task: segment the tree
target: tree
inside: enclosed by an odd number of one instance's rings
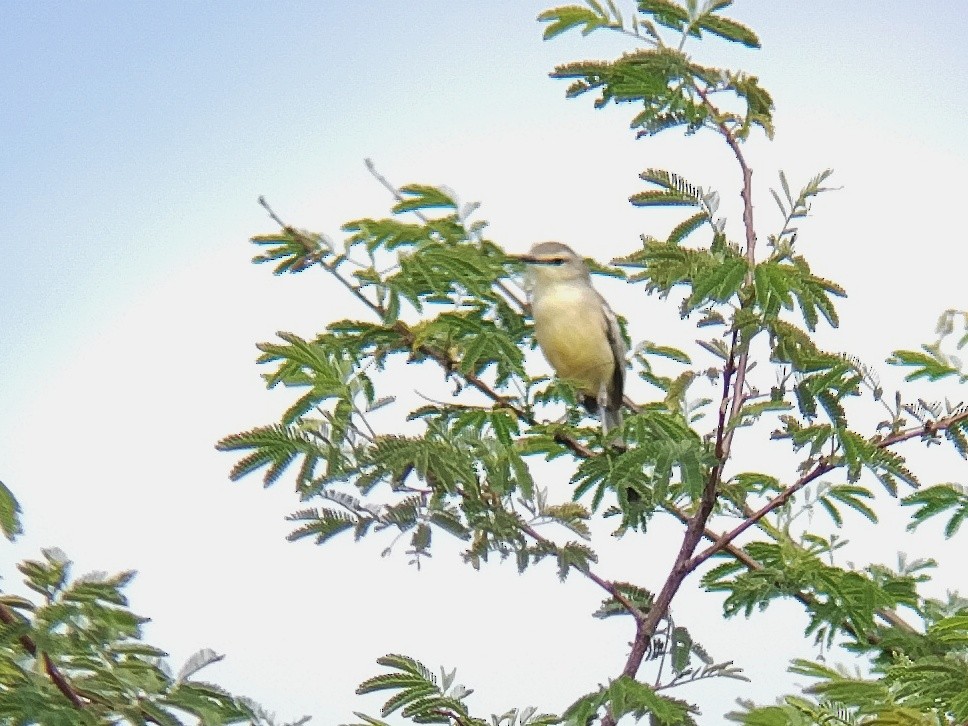
[[[597,427],[583,418],[568,382],[531,375],[523,352],[534,345],[526,298],[516,282],[521,267],[484,233],[485,224],[450,191],[416,183],[397,188],[369,167],[395,198],[391,217],[356,219],[343,225],[343,243],[287,225],[260,199],[282,231],[253,238],[263,250],[253,261],[273,264],[276,275],[318,269],[362,306],[367,319],[333,321],[313,339],[282,332],[277,340],[259,345],[269,387],[295,388],[301,394],[276,423],[226,437],[218,447],[241,455],[232,478],[260,471],[267,486],[290,472],[304,507],[292,514],[292,540],[328,541],[337,535],[407,537],[412,561],[418,565],[440,535],[463,540],[465,563],[477,568],[494,556],[514,560],[520,572],[543,560],[553,559],[563,580],[575,571],[601,588],[605,599],[596,617],[625,617],[633,634],[630,650],[611,681],[577,697],[560,716],[515,709],[491,718],[491,724],[615,723],[627,717],[656,724],[695,723],[695,706],[668,694],[678,685],[708,678],[746,678],[730,661],[716,663],[669,612],[685,578],[699,577],[706,592],[725,594],[724,617],[748,615],[782,599],[796,599],[810,617],[806,635],[827,646],[838,645],[865,667],[854,674],[822,662],[796,661],[790,667],[816,684],[769,707],[746,702],[730,718],[749,725],[861,723],[896,724],[968,724],[968,602],[953,594],[944,602],[920,594],[930,560],[856,568],[837,560],[841,542],[820,535],[798,514],[819,509],[839,525],[848,509],[877,524],[872,487],[879,485],[911,510],[910,529],[946,513],[945,535],[954,536],[968,512],[966,490],[949,482],[924,487],[897,447],[908,440],[951,445],[963,459],[968,453],[968,406],[910,401],[906,391],[887,397],[874,370],[846,352],[828,352],[814,341],[819,325],[839,325],[835,302],[846,291],[812,270],[798,243],[796,222],[806,216],[832,173],[825,169],[796,191],[782,173],[773,196],[785,222],[769,235],[756,226],[744,143],[752,133],[773,134],[773,99],[754,75],[701,64],[685,51],[687,44],[715,39],[759,48],[755,31],[723,15],[731,1],[641,0],[627,19],[615,3],[591,0],[542,12],[546,40],[572,30],[621,33],[634,49],[611,61],[582,61],[559,66],[551,76],[569,81],[568,97],[595,96],[595,106],[633,105],[632,130],[643,139],[671,129],[716,135],[737,163],[743,207],[741,240],[729,239],[716,192],[659,168],[642,171],[645,189],[630,198],[632,205],[687,210],[664,238],[646,237],[626,257],[593,268],[679,305],[683,340],[635,345],[631,367],[654,391],[648,401],[629,401],[623,447],[610,446]],[[379,660],[385,671],[362,684],[358,692],[389,691],[382,717],[397,712],[416,723],[486,724],[469,711],[451,672],[438,679],[413,656],[389,655]],[[610,521],[616,535],[648,541],[650,524],[660,516],[682,523],[674,561],[658,591],[598,576],[594,539]],[[404,415],[423,424],[419,435],[403,435],[371,424],[372,412],[397,403],[383,366],[394,357],[438,369],[441,385],[454,388]],[[897,350],[890,363],[914,367],[909,379],[965,378],[957,358],[941,349],[962,314],[950,310],[942,319],[939,341],[920,352]],[[733,465],[738,447],[759,447],[766,440],[792,451],[798,464],[788,471],[744,471]],[[570,481],[543,489],[535,472],[538,457],[571,461]],[[883,408],[882,422],[868,430],[858,423]],[[548,409],[564,403],[567,418],[555,422]],[[357,713],[366,725],[387,722]]]
[[[785,221],[776,233],[758,235],[751,198],[752,176],[742,149],[750,133],[772,133],[772,99],[753,76],[698,64],[684,49],[709,35],[756,48],[755,32],[721,14],[732,3],[643,0],[626,20],[613,3],[588,2],[542,12],[548,39],[568,31],[621,33],[638,48],[612,61],[565,64],[553,75],[571,81],[568,94],[636,106],[632,127],[644,138],[669,129],[715,135],[737,162],[744,208],[740,239],[728,238],[717,193],[664,170],[644,170],[645,189],[631,198],[635,206],[689,211],[663,238],[648,237],[624,258],[595,269],[678,305],[684,319],[681,340],[636,344],[631,366],[651,389],[643,401],[629,401],[623,447],[613,447],[581,413],[569,383],[531,375],[525,351],[534,346],[517,264],[486,234],[474,208],[446,190],[413,183],[398,189],[377,175],[396,197],[392,217],[351,220],[343,243],[278,222],[282,231],[254,238],[278,274],[321,268],[334,288],[358,300],[366,319],[334,322],[312,339],[287,333],[260,347],[268,384],[300,394],[277,423],[224,438],[219,448],[241,454],[232,477],[261,472],[267,485],[291,476],[304,507],[293,515],[293,538],[324,543],[342,532],[404,541],[418,566],[443,536],[456,538],[470,566],[512,557],[520,570],[550,559],[564,579],[574,572],[604,591],[599,615],[628,622],[632,646],[610,682],[576,698],[560,716],[519,708],[490,719],[498,724],[609,723],[647,716],[652,724],[695,723],[694,705],[669,695],[677,686],[710,678],[744,678],[731,661],[716,662],[669,610],[687,577],[726,599],[724,616],[749,615],[781,600],[795,599],[809,616],[807,634],[823,645],[841,645],[865,669],[853,675],[819,662],[797,661],[792,667],[817,685],[774,706],[745,705],[732,718],[745,724],[952,724],[968,720],[968,611],[960,597],[938,602],[921,593],[931,562],[857,568],[843,562],[841,541],[823,536],[799,514],[815,509],[839,524],[851,511],[876,523],[874,485],[896,496],[919,482],[897,447],[906,440],[948,445],[965,457],[968,409],[914,399],[907,390],[887,397],[873,370],[848,354],[824,351],[814,339],[818,326],[839,324],[834,300],[845,292],[807,265],[795,228],[831,175],[824,170],[796,193],[782,174],[774,196]],[[180,710],[212,723],[261,718],[254,706],[187,678],[214,655],[203,653],[176,678],[158,664],[159,651],[137,642],[139,618],[126,611],[121,589],[129,574],[68,580],[66,558],[52,551],[21,568],[43,603],[3,598],[2,711],[13,722],[76,723],[120,719],[173,724]],[[437,677],[413,656],[388,655],[378,661],[385,671],[361,685],[360,692],[389,691],[384,711],[418,723],[478,724],[452,671]],[[659,517],[682,524],[672,567],[657,590],[601,577],[593,545],[610,531],[652,549]],[[898,350],[890,362],[909,367],[909,379],[966,381],[950,341],[965,315],[951,310],[942,317],[938,341],[917,351]],[[964,489],[935,481],[902,498],[915,528],[942,514],[947,535],[955,536],[968,510]],[[398,401],[384,365],[395,358],[437,370],[442,392],[415,410]],[[746,471],[736,464],[739,452],[767,441],[798,458],[788,471]],[[542,456],[570,464],[570,479],[544,487]],[[0,523],[9,534],[17,528],[17,503],[1,489]],[[418,423],[419,434],[403,435],[395,425],[404,417]],[[882,423],[868,428],[865,421],[883,408]],[[382,724],[383,720],[358,713],[361,723]]]

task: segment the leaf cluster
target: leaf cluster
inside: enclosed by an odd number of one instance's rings
[[[73,579],[70,562],[59,550],[47,549],[40,560],[27,560],[18,566],[28,588],[38,595],[36,600],[0,592],[0,720],[9,724],[94,725],[117,722],[174,726],[185,723],[214,724],[246,723],[272,726],[274,720],[255,703],[232,695],[221,687],[195,677],[199,671],[223,658],[208,649],[197,652],[175,675],[166,664],[163,651],[142,641],[142,627],[146,619],[130,611],[123,591],[135,574],[129,571],[112,575],[93,573]]]
[[[539,713],[535,708],[514,709],[486,720],[471,716],[465,700],[473,691],[455,682],[456,670],[447,672],[442,669],[439,678],[420,662],[407,656],[391,654],[380,658],[376,661],[390,671],[365,680],[358,688],[357,693],[362,695],[386,691],[393,692],[381,709],[381,716],[386,717],[397,712],[404,718],[418,724],[453,724],[457,726],[549,726],[562,722],[556,715]],[[359,712],[354,713],[360,722],[343,726],[390,726],[387,722]]]
[[[731,714],[731,719],[748,726],[799,726],[803,724],[862,723],[909,726],[961,723],[968,719],[968,660],[965,655],[968,644],[968,615],[961,614],[945,618],[931,625],[922,638],[934,645],[933,652],[912,656],[898,649],[868,677],[848,674],[822,663],[795,660],[790,671],[816,680],[807,690],[808,697],[787,696],[780,706],[755,707],[747,703],[744,711]]]
[[[600,109],[610,103],[632,103],[642,106],[631,122],[639,137],[654,135],[669,128],[684,127],[688,134],[707,127],[736,139],[745,139],[756,125],[772,136],[772,98],[752,75],[697,64],[682,50],[687,38],[701,38],[704,32],[752,48],[759,48],[759,40],[750,28],[720,13],[732,4],[731,0],[715,0],[703,3],[689,2],[682,5],[671,0],[639,0],[636,14],[627,26],[615,3],[602,4],[593,0],[587,0],[586,6],[572,5],[553,8],[539,15],[538,20],[548,23],[544,33],[547,40],[579,26],[584,36],[602,28],[634,36],[648,47],[624,55],[615,61],[585,61],[558,66],[551,77],[573,80],[567,92],[570,98],[596,91],[595,107]],[[724,94],[744,106],[741,112],[725,111],[710,100]],[[666,42],[658,27],[670,29],[680,36],[677,46]]]
[[[804,632],[815,635],[817,640],[832,643],[835,637],[846,637],[856,650],[870,647],[870,637],[880,632],[876,614],[881,611],[892,611],[902,607],[918,610],[922,603],[916,588],[923,578],[916,572],[893,573],[882,567],[871,566],[864,570],[840,567],[824,560],[844,544],[813,534],[805,534],[799,543],[784,535],[773,542],[758,541],[747,544],[745,550],[760,566],[751,570],[735,561],[725,561],[713,568],[702,577],[703,586],[709,590],[725,593],[724,612],[727,617],[742,614],[749,616],[756,610],[764,610],[772,601],[795,596],[805,604],[810,619]],[[933,564],[924,562],[922,568]]]

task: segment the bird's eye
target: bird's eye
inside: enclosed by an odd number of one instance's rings
[[[563,265],[567,260],[563,257],[558,257],[554,258],[548,258],[548,264],[558,266]]]

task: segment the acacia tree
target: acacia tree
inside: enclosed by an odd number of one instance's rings
[[[754,31],[722,14],[732,0],[640,0],[626,19],[613,2],[588,1],[542,12],[546,40],[568,31],[622,33],[633,47],[618,59],[562,64],[551,76],[569,81],[568,97],[594,96],[597,109],[614,102],[636,108],[631,127],[644,139],[671,129],[715,135],[735,162],[743,212],[740,239],[729,238],[716,192],[666,170],[646,169],[632,205],[688,210],[664,237],[643,236],[622,259],[592,267],[678,306],[683,319],[680,340],[632,346],[631,369],[655,391],[646,400],[628,401],[622,447],[608,445],[596,424],[583,417],[570,383],[531,374],[524,352],[535,344],[518,265],[486,232],[473,204],[463,204],[446,190],[416,183],[396,188],[370,168],[395,197],[391,216],[357,219],[342,225],[343,241],[289,226],[260,199],[281,230],[252,240],[263,249],[254,261],[273,264],[276,275],[316,270],[361,305],[362,319],[332,321],[314,338],[285,333],[259,347],[268,385],[297,389],[298,397],[276,423],[225,437],[218,448],[240,454],[233,479],[261,470],[266,485],[290,474],[301,502],[290,539],[326,542],[337,535],[408,537],[409,553],[418,563],[442,534],[464,541],[463,561],[476,568],[496,555],[524,570],[542,560],[553,559],[563,580],[574,571],[604,591],[599,617],[626,618],[632,645],[610,681],[576,697],[561,715],[516,709],[490,718],[492,724],[614,723],[647,717],[654,724],[694,723],[695,706],[670,694],[677,685],[709,677],[745,678],[732,663],[714,663],[669,611],[685,579],[694,576],[709,593],[725,594],[723,617],[752,614],[779,600],[796,599],[808,614],[807,636],[853,653],[870,675],[849,675],[820,662],[794,661],[792,670],[815,679],[813,687],[767,707],[746,703],[730,717],[744,724],[968,724],[968,607],[957,595],[942,603],[919,592],[931,562],[853,567],[839,561],[839,545],[795,517],[796,507],[820,508],[839,526],[845,507],[876,523],[872,486],[882,487],[911,509],[910,527],[947,512],[946,535],[953,536],[968,513],[966,491],[949,482],[923,487],[898,447],[909,440],[950,444],[964,458],[968,452],[968,407],[909,403],[906,391],[887,397],[873,371],[847,352],[823,351],[813,339],[819,325],[838,326],[835,301],[845,290],[813,271],[801,251],[796,228],[831,174],[824,170],[795,192],[782,173],[773,196],[784,220],[777,231],[763,232],[754,218],[752,173],[743,146],[753,132],[772,136],[773,101],[758,79],[741,71],[701,65],[686,49],[698,43],[725,41],[759,48]],[[439,679],[412,656],[390,655],[378,660],[387,670],[360,685],[359,692],[390,691],[382,717],[395,712],[416,723],[487,724],[471,713],[451,673]],[[659,516],[682,523],[676,544],[650,542],[641,548],[675,547],[673,563],[657,591],[599,576],[594,541],[603,521],[620,536],[647,541]],[[441,391],[433,403],[413,409],[398,403],[384,366],[392,357],[438,369]],[[890,362],[912,367],[909,379],[966,376],[945,343],[962,319],[953,311],[943,319],[942,340],[919,351],[898,351]],[[744,471],[733,463],[739,447],[763,447],[765,440],[799,457],[790,471]],[[573,469],[567,485],[540,488],[533,473],[541,458],[569,460]],[[421,423],[421,433],[406,436],[372,422],[377,407]],[[870,431],[855,424],[881,408],[887,416]],[[367,725],[385,724],[380,718],[356,714]],[[558,421],[550,410],[563,404],[568,414]]]

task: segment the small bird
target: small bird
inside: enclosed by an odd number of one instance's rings
[[[575,383],[583,395],[583,403],[588,412],[599,415],[605,433],[621,425],[626,361],[626,351],[615,315],[607,303],[593,287],[588,269],[583,260],[567,245],[557,242],[543,242],[534,245],[528,254],[515,257],[527,264],[530,285],[529,296],[537,341],[542,352],[559,376]]]

